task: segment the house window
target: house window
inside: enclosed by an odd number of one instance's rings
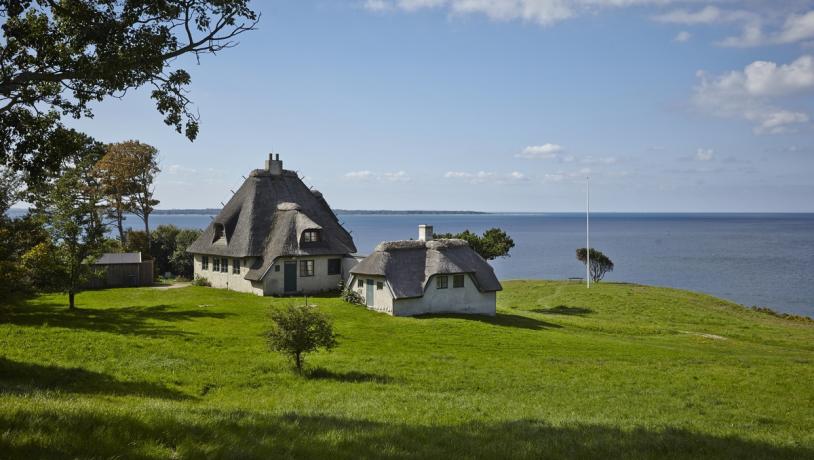
[[[357,287],[361,288],[364,287],[364,281],[362,279],[358,279],[357,282]]]
[[[214,257],[213,260],[213,271],[217,272],[220,271],[220,258],[218,257]]]
[[[228,273],[228,258],[222,258],[221,263],[221,272],[224,273]]]
[[[464,286],[464,281],[465,275],[461,274],[457,275],[453,275],[453,288],[463,288]]]
[[[274,271],[277,272],[281,271],[280,270],[280,265],[278,264],[277,263],[274,267]]]
[[[445,276],[438,276],[436,279],[436,285],[437,289],[447,289],[448,287],[448,276],[443,275]]]
[[[341,259],[328,259],[327,264],[328,262],[328,275],[339,275],[341,272]]]
[[[314,276],[314,260],[300,260],[300,277],[310,277]]]
[[[224,228],[223,224],[216,223],[215,225],[214,223],[214,231],[213,242],[215,242],[221,239],[224,235]]]
[[[209,257],[207,256],[202,256],[201,267],[202,270],[208,270],[209,264]]]
[[[232,272],[235,274],[240,274],[241,270],[241,266],[240,259],[233,259],[233,268]]]
[[[383,288],[383,282],[377,282],[376,285],[376,289],[378,290],[382,290]]]
[[[302,235],[302,243],[313,243],[321,241],[320,234],[320,230],[305,230]]]

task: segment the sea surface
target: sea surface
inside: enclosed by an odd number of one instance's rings
[[[606,280],[674,287],[708,293],[749,306],[767,306],[779,311],[814,316],[814,214],[652,214],[596,213],[591,215],[591,246],[602,251],[613,260],[616,269],[606,276]],[[575,249],[585,246],[585,214],[553,213],[456,214],[397,215],[339,214],[339,218],[351,232],[360,254],[368,254],[380,241],[416,238],[418,224],[431,224],[438,233],[457,232],[467,229],[480,233],[489,228],[498,227],[506,231],[516,242],[510,256],[492,262],[498,277],[504,280],[526,278],[561,279],[585,276],[584,265],[576,260]],[[171,224],[186,228],[204,228],[213,217],[205,215],[152,215],[151,226]],[[138,229],[142,222],[131,216],[128,225]]]

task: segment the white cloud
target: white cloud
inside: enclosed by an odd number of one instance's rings
[[[583,14],[594,14],[598,9],[648,5],[662,5],[672,3],[680,0],[367,0],[362,4],[366,9],[374,11],[391,10],[400,10],[412,12],[424,9],[444,9],[452,14],[481,14],[493,20],[502,21],[518,20],[546,26]]]
[[[682,43],[686,42],[690,40],[692,36],[690,32],[686,31],[681,31],[674,37],[673,41],[678,43]]]
[[[363,5],[364,8],[370,11],[385,11],[390,9],[390,4],[384,0],[366,0]]]
[[[346,178],[357,179],[367,179],[371,178],[375,175],[372,171],[366,170],[362,170],[360,171],[354,171],[346,173],[345,176]]]
[[[183,166],[179,164],[172,164],[165,168],[163,172],[172,175],[177,175],[194,174],[198,171],[196,169]]]
[[[708,6],[695,12],[684,9],[673,10],[653,17],[652,19],[659,22],[688,25],[709,24],[715,23],[727,20],[732,20],[729,14],[714,6]]]
[[[695,159],[699,161],[711,161],[714,156],[714,150],[710,149],[698,148],[696,152]]]
[[[358,171],[354,171],[344,174],[345,178],[349,179],[365,181],[370,180],[375,180],[383,182],[406,182],[410,181],[410,177],[405,171],[389,172],[375,172],[368,170],[362,170]]]
[[[700,109],[721,117],[745,119],[755,124],[755,133],[780,133],[794,131],[794,126],[809,122],[809,114],[778,106],[780,97],[814,90],[814,57],[805,55],[791,63],[782,65],[767,61],[755,61],[744,68],[711,78],[703,72],[698,72],[701,82],[694,90],[693,103]]]
[[[780,43],[792,43],[809,39],[814,38],[814,10],[802,15],[790,15],[786,20],[781,30],[775,38],[775,42]]]
[[[528,177],[524,174],[517,171],[513,171],[509,173],[502,173],[482,171],[475,172],[449,171],[444,174],[444,178],[448,179],[465,181],[474,184],[492,183],[497,184],[518,183],[527,181]]]
[[[595,157],[588,155],[590,156],[586,156],[579,160],[580,163],[585,164],[606,164],[604,165],[614,164],[618,161],[617,158],[612,156],[608,157]]]
[[[525,147],[522,152],[515,155],[517,157],[531,159],[552,159],[557,157],[557,154],[563,151],[563,147],[557,144],[549,143],[545,144]]]

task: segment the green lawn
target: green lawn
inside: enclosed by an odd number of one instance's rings
[[[272,299],[200,287],[167,290],[123,289],[82,293],[77,298],[80,310],[69,313],[64,296],[46,296],[0,309],[0,458],[363,458],[367,457],[636,458],[814,458],[814,323],[781,319],[708,296],[676,290],[624,284],[601,284],[591,288],[567,282],[514,281],[504,283],[496,318],[469,317],[393,318],[330,298],[310,299],[333,316],[341,345],[333,351],[308,356],[309,377],[296,376],[282,357],[267,351],[263,337],[269,309],[300,299]]]

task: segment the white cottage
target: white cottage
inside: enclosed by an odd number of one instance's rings
[[[205,278],[215,287],[263,295],[279,295],[301,293],[313,293],[335,289],[348,274],[347,269],[357,261],[349,255],[356,252],[352,237],[342,226],[320,192],[308,188],[294,171],[284,170],[279,156],[270,155],[265,168],[252,171],[247,179],[197,240],[187,250],[194,255],[194,273],[196,278]]]
[[[369,308],[396,316],[409,316],[436,313],[454,313],[496,315],[496,292],[502,288],[491,266],[462,239],[443,239],[433,240],[433,226],[421,225],[419,229],[419,239],[380,243],[371,254],[350,270],[349,285],[360,294]]]

